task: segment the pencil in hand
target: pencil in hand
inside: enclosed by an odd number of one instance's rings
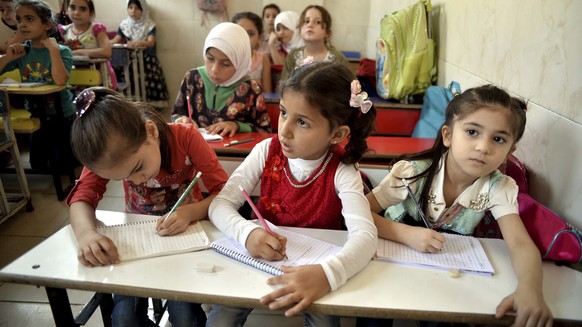
[[[166,215],[160,225],[167,221],[168,217],[172,215],[177,208],[182,203],[186,196],[191,190],[194,185],[201,175],[202,173],[203,172],[199,171],[177,201],[171,209]],[[158,231],[160,230],[158,225]]]

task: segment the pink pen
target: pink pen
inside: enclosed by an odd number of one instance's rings
[[[188,113],[191,125],[192,124],[193,124],[192,116],[193,112],[192,107],[190,101],[190,97],[188,94],[186,97],[187,103]]]
[[[263,226],[266,229],[268,233],[274,236],[273,232],[268,225],[266,221],[261,214],[258,209],[253,202],[249,195],[243,187],[239,185],[239,188],[247,201],[256,215]]]

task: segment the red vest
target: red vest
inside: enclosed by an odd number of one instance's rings
[[[277,135],[272,140],[261,180],[261,196],[258,203],[258,208],[264,218],[279,226],[305,227],[309,228],[332,229],[341,230],[344,225],[341,214],[342,204],[335,190],[334,181],[337,168],[340,163],[340,148],[336,146],[332,147],[321,164],[305,182],[298,182],[294,180],[289,167],[287,158],[283,154]]]

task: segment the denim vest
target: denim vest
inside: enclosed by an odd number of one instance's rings
[[[489,204],[489,193],[480,193],[477,198],[470,201],[478,204],[473,208],[467,208],[455,203],[442,214],[437,223],[445,221],[439,228],[444,230],[448,230],[465,235],[471,235],[476,227],[484,216]],[[387,208],[385,211],[385,217],[397,222],[402,222],[407,213],[415,220],[420,222],[417,210],[411,198],[407,197],[403,202]],[[431,159],[411,161],[415,176],[423,172],[430,166]],[[504,175],[496,169],[490,177],[489,191],[502,179]],[[426,175],[416,181],[415,197],[418,199],[423,187],[426,182]]]

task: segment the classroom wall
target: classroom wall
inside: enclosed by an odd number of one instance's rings
[[[432,0],[434,10],[432,16],[438,49],[439,85],[446,85],[452,80],[458,81],[464,89],[487,83],[493,83],[529,101],[528,120],[525,134],[515,154],[526,163],[530,173],[530,188],[533,196],[578,227],[582,229],[582,203],[579,199],[582,192],[582,171],[579,167],[582,160],[582,151],[579,141],[582,137],[582,112],[578,103],[582,98],[582,23],[578,16],[582,9],[582,1],[570,0],[553,1],[531,0],[525,6],[520,0]],[[294,10],[300,13],[307,4],[318,4],[327,7],[334,19],[332,43],[341,50],[361,51],[363,56],[375,58],[375,40],[379,34],[379,21],[383,15],[405,7],[416,1],[410,0],[339,0],[297,1],[229,0],[229,15],[242,11],[256,11],[259,15],[264,5],[273,2],[285,10]],[[184,73],[189,69],[203,63],[201,51],[206,33],[219,21],[210,14],[208,25],[200,26],[200,13],[196,7],[196,0],[149,0],[153,18],[158,26],[158,52],[173,100]],[[100,0],[96,2],[97,20],[103,22],[110,30],[116,30],[119,23],[126,15],[125,0]]]

